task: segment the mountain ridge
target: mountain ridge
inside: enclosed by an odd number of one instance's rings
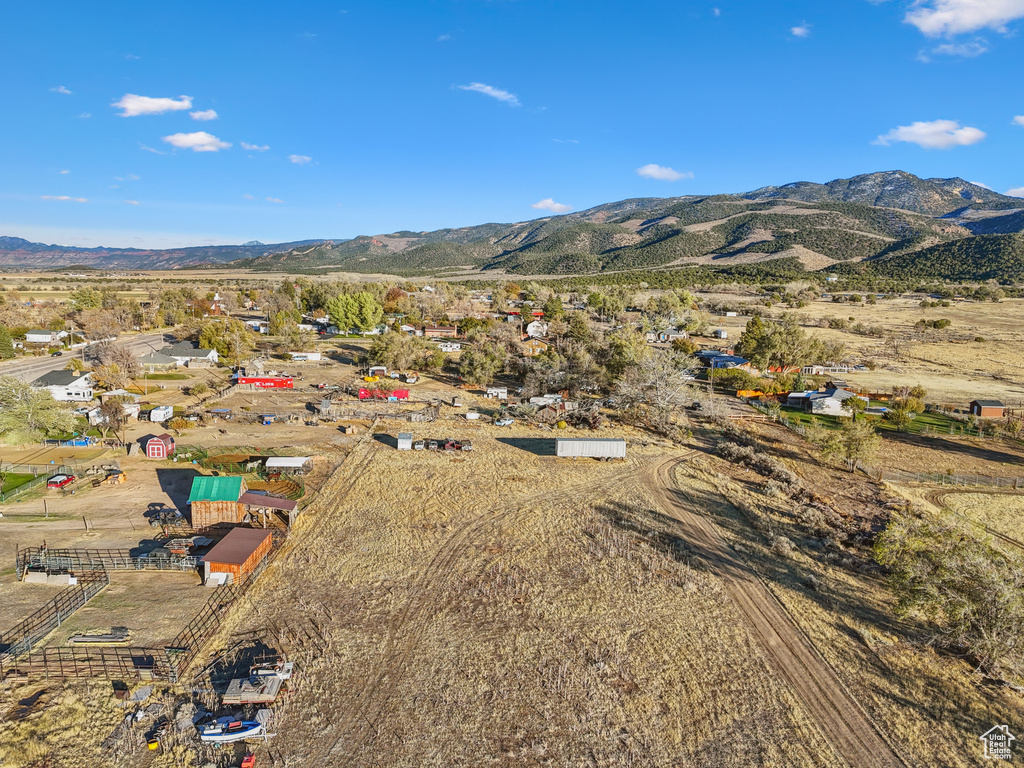
[[[403,230],[342,240],[315,239],[267,245],[252,240],[245,244],[158,250],[51,247],[12,237],[0,237],[0,266],[66,266],[84,264],[100,268],[171,269],[219,265],[263,271],[342,271],[423,275],[471,270],[495,273],[551,275],[644,269],[669,269],[694,265],[726,266],[784,258],[797,258],[807,270],[824,269],[843,262],[874,262],[897,258],[908,265],[916,253],[934,253],[948,271],[951,253],[969,261],[975,251],[991,266],[995,241],[974,239],[983,235],[1009,235],[1024,231],[1024,199],[1009,197],[959,178],[923,179],[901,170],[865,174],[821,183],[802,181],[735,194],[630,198],[564,214],[510,223],[490,223],[425,231]],[[957,247],[928,251],[955,242]]]

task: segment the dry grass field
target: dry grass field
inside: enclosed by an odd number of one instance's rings
[[[207,655],[257,637],[299,663],[294,693],[276,707],[270,748],[258,747],[261,764],[278,766],[363,765],[412,766],[828,766],[844,764],[819,705],[807,705],[807,689],[765,644],[734,578],[702,545],[671,498],[718,531],[738,567],[753,569],[752,589],[763,591],[782,613],[775,623],[786,645],[805,645],[833,688],[908,766],[972,766],[981,760],[978,735],[996,722],[1024,728],[1024,706],[1008,689],[986,687],[966,664],[911,644],[923,628],[892,619],[889,594],[861,554],[822,544],[800,526],[791,503],[760,493],[758,476],[705,454],[712,444],[703,440],[682,451],[627,430],[631,457],[625,462],[567,461],[550,456],[550,439],[523,425],[505,429],[448,420],[434,425],[378,424],[377,432],[413,431],[416,437],[473,437],[473,453],[400,452],[368,431],[318,491],[275,561],[227,616]],[[99,745],[124,716],[105,682],[78,681],[42,688],[37,684],[0,691],[0,766],[170,766],[231,765],[226,750],[139,752],[116,759]],[[758,425],[816,492],[828,487],[839,510],[857,510],[879,496],[866,479],[829,469],[807,471],[812,457],[792,436],[773,425]],[[112,590],[113,612],[82,613],[75,623],[93,629],[137,598]],[[774,551],[765,532],[788,536],[796,546],[787,557]],[[671,459],[683,461],[667,480],[653,470]]]

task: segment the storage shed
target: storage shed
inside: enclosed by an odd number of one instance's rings
[[[268,457],[264,465],[268,474],[279,474],[283,473],[292,474],[303,474],[310,469],[312,465],[312,461],[310,457]]]
[[[145,445],[145,454],[147,458],[156,459],[168,459],[174,451],[174,440],[172,436],[166,433],[159,436],[150,438]]]
[[[411,433],[399,433],[397,437],[397,449],[401,451],[407,451],[412,450],[412,445],[413,437]]]
[[[191,509],[192,527],[198,529],[222,523],[236,524],[242,522],[246,513],[245,503],[240,502],[240,498],[247,489],[243,477],[224,477],[196,476],[193,481],[188,501]]]
[[[242,583],[253,571],[272,549],[272,534],[271,530],[244,528],[234,528],[203,557],[204,581],[208,585],[218,585],[226,583]]]
[[[1005,406],[1001,401],[995,400],[975,400],[970,403],[970,413],[981,418],[992,418],[997,419],[1004,418]]]
[[[618,438],[611,439],[581,438],[555,438],[556,456],[570,458],[596,458],[601,459],[626,458],[626,444],[624,439]]]

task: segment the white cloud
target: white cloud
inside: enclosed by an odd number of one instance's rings
[[[78,118],[85,119],[91,118],[92,117],[91,113],[85,112],[78,114]]]
[[[653,164],[647,164],[637,169],[636,173],[643,177],[657,180],[668,181],[675,181],[686,178],[691,180],[694,176],[692,172],[680,172],[675,170],[670,167]]]
[[[790,31],[793,36],[799,38],[805,38],[810,36],[811,32],[811,25],[805,22],[800,25],[792,27]]]
[[[273,197],[265,197],[266,201],[273,203],[281,204],[285,202],[281,199]]]
[[[1024,115],[1023,115],[1013,117],[1013,124],[1024,127]]]
[[[973,181],[969,182],[969,183],[987,190],[991,190],[992,188],[988,185],[981,182]]]
[[[1016,197],[1024,198],[1024,187],[1020,187],[1007,190],[1006,195]]]
[[[163,141],[168,143],[177,148],[184,149],[190,149],[196,152],[216,152],[222,149],[229,149],[233,144],[224,141],[204,131],[189,133],[178,133],[163,137]]]
[[[507,91],[488,85],[476,82],[466,85],[461,85],[455,86],[459,89],[467,91],[477,92],[507,103],[511,106],[521,106],[517,96]]]
[[[961,127],[959,122],[951,120],[937,120],[928,122],[915,122],[908,126],[899,126],[880,136],[872,143],[878,145],[887,146],[899,142],[913,143],[927,149],[947,149],[957,146],[968,146],[981,141],[986,137],[986,133],[977,128],[967,126]]]
[[[120,116],[127,117],[151,114],[160,114],[171,111],[187,110],[192,108],[192,97],[181,95],[177,100],[172,98],[153,98],[129,93],[124,95],[120,100],[112,103],[113,106],[122,110]]]
[[[251,144],[244,141],[240,142],[240,144],[243,149],[249,151],[264,152],[270,149],[269,145],[263,145]]]
[[[950,56],[965,58],[971,58],[979,56],[987,52],[988,48],[987,42],[983,39],[977,37],[975,40],[962,43],[945,43],[937,46],[930,50],[930,54]]]
[[[82,203],[88,202],[88,198],[74,197],[63,195],[54,196],[52,195],[44,195],[39,199],[55,201],[72,201]]]
[[[300,165],[304,165],[310,163],[313,159],[312,157],[303,155],[292,154],[287,157],[292,163]]]
[[[151,147],[141,143],[139,143],[139,147],[143,150],[154,154],[163,155],[167,154],[167,153]]]
[[[581,142],[577,139],[557,139],[557,138],[553,140],[558,143],[563,143],[578,144]]]
[[[572,210],[572,206],[556,202],[551,198],[547,198],[530,205],[535,209],[546,210],[555,213],[565,213]]]
[[[62,170],[58,172],[62,175],[65,175],[70,174],[70,170]]]
[[[58,86],[48,89],[53,92],[65,95],[71,95],[73,92],[69,89],[63,85]]]
[[[190,115],[193,120],[202,121],[208,121],[217,119],[218,115],[216,111],[212,109],[208,109],[206,110],[201,110],[190,112]]]
[[[912,7],[904,17],[904,21],[915,26],[924,34],[931,37],[948,36],[972,32],[985,28],[990,28],[1002,32],[1006,32],[1006,24],[1014,20],[1024,17],[1024,0],[915,0]]]
[[[452,34],[441,34],[436,38],[437,42],[446,42],[452,40]]]
[[[124,203],[131,205],[139,205],[139,201],[131,200],[124,200]]]
[[[720,8],[715,7],[714,9],[713,7],[713,14],[716,18],[721,16],[721,12]]]
[[[248,200],[252,200],[256,197],[250,194],[243,194],[243,198]]]

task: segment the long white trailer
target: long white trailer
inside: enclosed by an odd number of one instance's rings
[[[614,439],[580,438],[556,438],[556,456],[570,458],[596,458],[603,459],[626,458],[626,443],[624,439],[618,438]]]

